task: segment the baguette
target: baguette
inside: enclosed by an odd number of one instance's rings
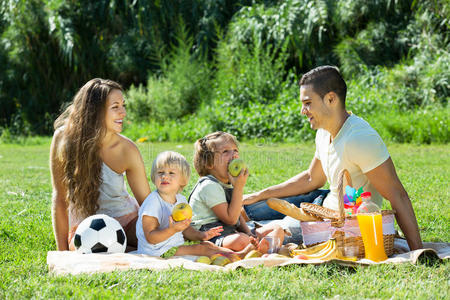
[[[322,206],[310,203],[301,203],[301,209],[305,212],[319,218],[326,219],[336,220],[340,219],[340,217],[339,212]]]
[[[269,198],[267,201],[268,206],[273,209],[281,213],[291,217],[298,220],[307,222],[310,221],[321,221],[322,219],[305,212],[304,210],[284,200],[276,198]]]

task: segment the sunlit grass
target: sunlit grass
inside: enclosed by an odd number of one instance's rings
[[[450,270],[449,262],[420,263],[416,265],[395,265],[349,268],[334,265],[312,266],[293,266],[278,268],[259,268],[226,272],[197,272],[180,269],[159,272],[143,270],[102,274],[58,277],[47,274],[46,253],[56,248],[51,227],[51,185],[48,164],[49,141],[41,145],[28,146],[12,145],[0,145],[0,213],[0,298],[106,298],[229,298],[233,299],[248,298],[331,298],[335,297],[346,298],[433,298],[446,298],[450,292],[448,281]],[[449,241],[450,208],[447,203],[449,198],[448,180],[450,167],[450,152],[447,145],[420,146],[392,144],[388,146],[399,175],[413,202],[423,239],[427,241]],[[246,188],[247,193],[284,180],[307,168],[314,152],[314,144],[250,144],[242,143],[241,148],[242,157],[250,164],[251,173]],[[193,144],[145,143],[139,144],[149,177],[151,163],[158,153],[165,150],[179,151],[192,163]],[[190,182],[184,193],[187,197],[198,177],[194,170]]]

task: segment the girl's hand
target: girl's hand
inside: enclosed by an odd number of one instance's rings
[[[242,169],[239,175],[235,177],[231,176],[232,175],[228,173],[229,180],[233,187],[236,188],[242,188],[245,186],[247,179],[249,175],[249,171],[247,167],[246,169]]]
[[[191,221],[191,219],[186,219],[182,221],[176,222],[173,219],[171,215],[169,218],[169,228],[171,228],[175,231],[177,232],[181,232],[185,230],[190,225]]]
[[[204,233],[203,236],[202,240],[209,240],[214,237],[219,236],[223,230],[223,226],[217,226],[212,228],[207,231],[203,232]]]
[[[250,239],[250,243],[254,245],[256,248],[259,244],[259,240],[258,237],[257,237],[250,233],[249,235]]]

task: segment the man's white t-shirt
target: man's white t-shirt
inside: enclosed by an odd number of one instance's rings
[[[137,253],[142,254],[146,254],[154,256],[161,256],[170,249],[184,244],[184,238],[181,232],[177,232],[168,239],[157,244],[150,244],[145,237],[142,224],[142,219],[144,215],[155,217],[159,223],[159,229],[164,229],[169,227],[169,217],[171,214],[174,206],[180,203],[187,203],[186,199],[183,195],[179,194],[176,195],[176,204],[171,204],[163,200],[156,189],[144,201],[139,210],[138,219],[136,223],[136,234],[138,241],[138,246]]]
[[[364,120],[352,114],[347,119],[332,142],[330,133],[323,129],[318,129],[316,136],[316,148],[315,157],[320,160],[325,174],[330,185],[330,192],[323,202],[323,206],[336,210],[338,210],[338,197],[339,193],[338,188],[339,174],[342,169],[347,169],[351,176],[353,187],[357,189],[363,187],[364,192],[368,191],[372,194],[371,198],[381,209],[382,201],[382,197],[370,183],[364,174],[372,170],[380,165],[387,160],[390,156],[386,146],[377,132]]]

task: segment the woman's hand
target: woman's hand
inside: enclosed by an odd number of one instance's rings
[[[202,240],[207,241],[205,240],[209,240],[214,237],[219,236],[220,236],[222,231],[223,231],[223,226],[217,226],[212,228],[207,231],[204,231],[203,234]]]

